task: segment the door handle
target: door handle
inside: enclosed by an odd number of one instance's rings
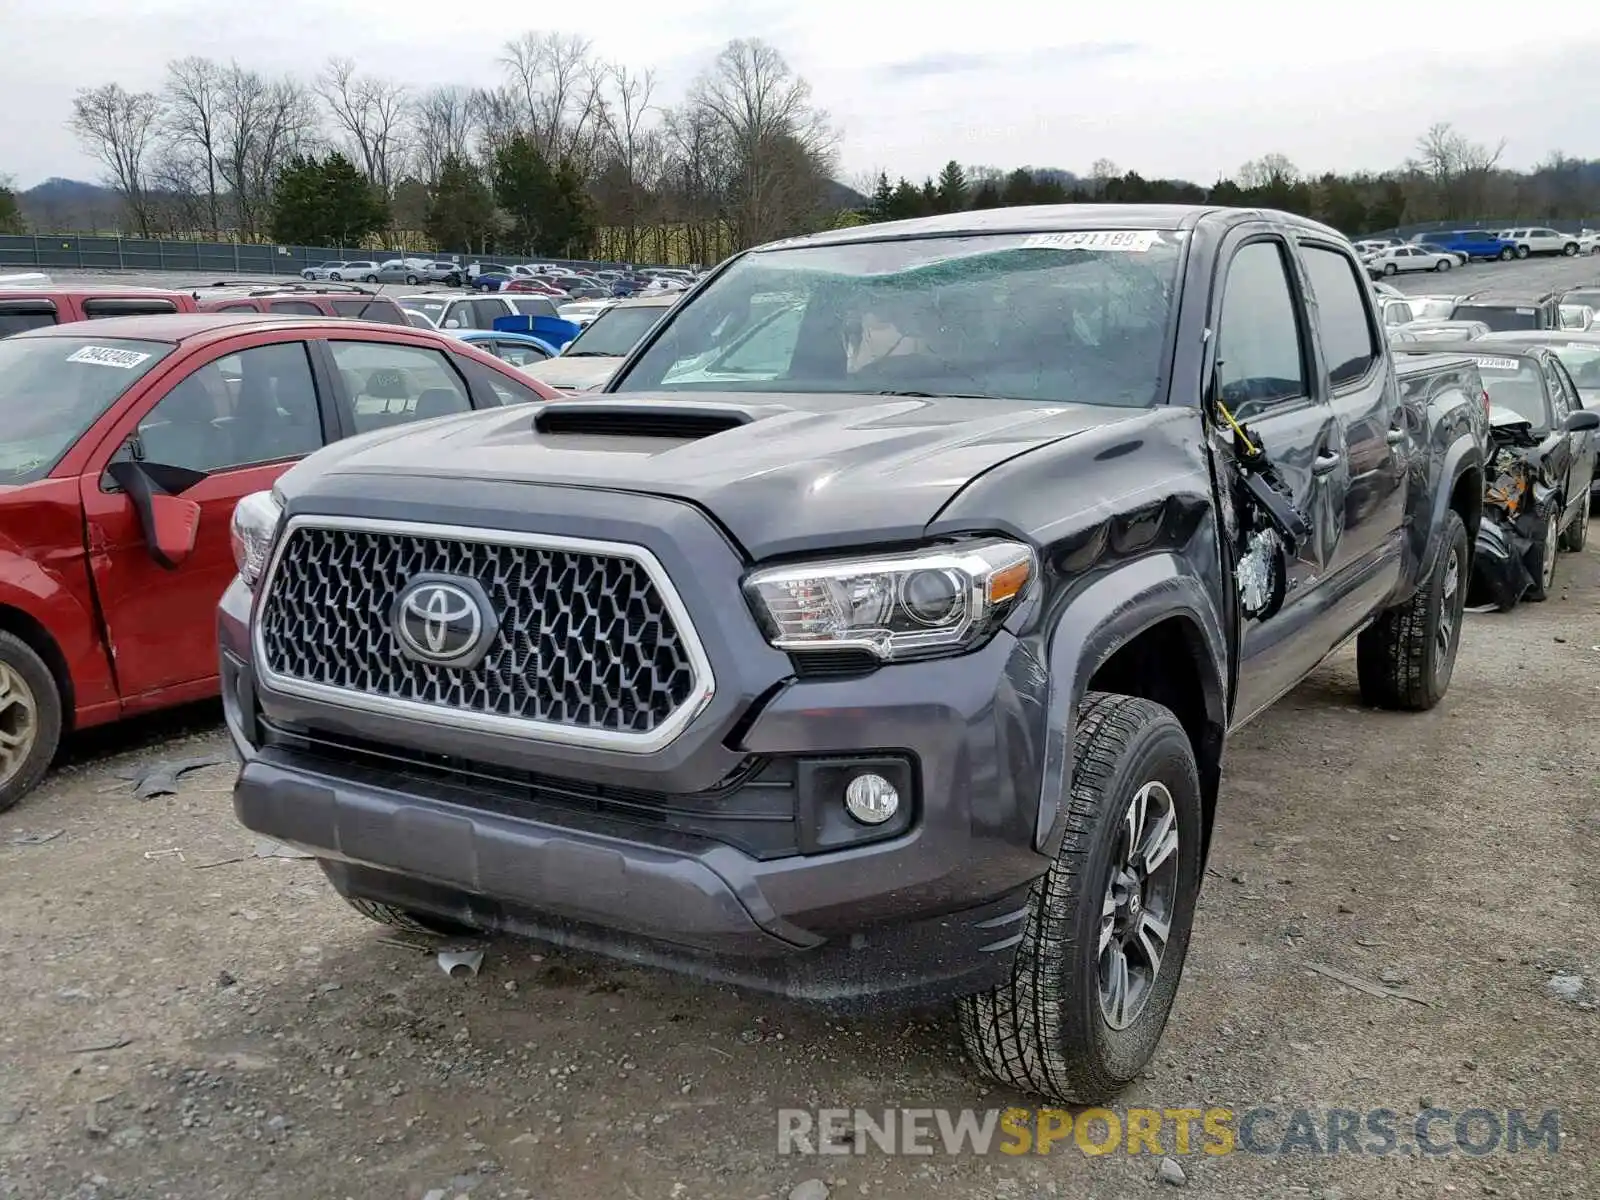
[[[1312,471],[1314,475],[1323,476],[1333,471],[1341,461],[1341,457],[1335,453],[1324,453],[1316,456],[1312,464]]]
[[[1405,442],[1407,438],[1407,431],[1403,428],[1391,428],[1386,435],[1387,444],[1391,446],[1399,446]]]

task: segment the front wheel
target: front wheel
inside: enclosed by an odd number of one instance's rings
[[[1384,265],[1383,272],[1385,276],[1392,276],[1396,274],[1398,270],[1397,265],[1391,262]]]
[[[1592,497],[1590,489],[1585,489],[1579,511],[1562,535],[1561,544],[1563,549],[1574,552],[1582,551],[1586,543],[1588,526],[1591,508]]]
[[[329,274],[329,281],[342,282],[343,278],[341,274],[336,271]]]
[[[1515,255],[1515,251],[1509,247],[1505,247],[1500,252],[1498,256],[1501,261],[1510,261]]]
[[[1443,272],[1451,270],[1453,266],[1452,260],[1448,259],[1441,259],[1436,265],[1435,270],[1438,272]]]
[[[378,277],[374,274],[369,274],[364,277],[364,282],[371,283],[378,283]]]
[[[1564,245],[1563,250],[1563,255],[1568,257],[1577,255],[1579,251],[1579,246],[1573,242],[1569,242]]]
[[[51,670],[30,646],[12,634],[0,632],[0,813],[12,808],[40,781],[52,761],[59,744],[63,722],[61,697]]]
[[[1560,519],[1563,506],[1559,498],[1551,501],[1551,510],[1540,535],[1529,551],[1529,569],[1534,581],[1526,596],[1531,601],[1545,601],[1553,588],[1560,538]]]
[[[1374,707],[1397,710],[1424,711],[1435,706],[1447,691],[1459,645],[1471,560],[1467,531],[1460,515],[1452,510],[1447,514],[1436,558],[1428,575],[1411,599],[1401,606],[1384,611],[1357,639],[1357,673],[1362,702]]]
[[[1530,248],[1526,246],[1517,246],[1515,252],[1516,258],[1520,260],[1529,258],[1530,253]]]
[[[1179,986],[1201,877],[1202,805],[1197,765],[1189,738],[1170,710],[1147,699],[1091,692],[1079,712],[1071,788],[1062,843],[1047,873],[1035,883],[1009,983],[957,1002],[965,1050],[983,1072],[1000,1083],[1065,1103],[1107,1100],[1138,1075],[1154,1053]]]
[[[405,283],[409,286],[417,286],[419,281],[417,276],[413,274],[408,274],[405,278]]]

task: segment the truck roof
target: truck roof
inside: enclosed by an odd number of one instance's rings
[[[1239,220],[1263,216],[1288,225],[1345,240],[1345,236],[1329,226],[1295,214],[1269,209],[1249,209],[1199,205],[1057,204],[974,210],[858,226],[780,240],[755,248],[759,250],[859,243],[922,237],[1092,230],[1150,229],[1173,230],[1193,228],[1201,219],[1214,214]]]

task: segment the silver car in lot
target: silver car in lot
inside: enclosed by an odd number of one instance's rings
[[[465,268],[458,262],[443,260],[436,260],[423,263],[422,282],[442,284],[453,287],[459,287],[465,278]]]
[[[306,267],[300,273],[302,277],[308,281],[325,281],[335,277],[332,273],[346,266],[345,262],[341,260],[331,260],[321,263]]]
[[[343,282],[378,282],[379,263],[369,260],[358,260],[344,263],[336,269],[330,270],[328,277],[330,281]]]

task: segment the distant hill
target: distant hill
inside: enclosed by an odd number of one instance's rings
[[[52,178],[17,194],[20,208],[29,228],[39,232],[70,232],[113,231],[118,227],[121,206],[115,191],[99,184],[62,178]],[[870,199],[843,183],[831,181],[827,193],[827,204],[830,209],[863,209]]]

